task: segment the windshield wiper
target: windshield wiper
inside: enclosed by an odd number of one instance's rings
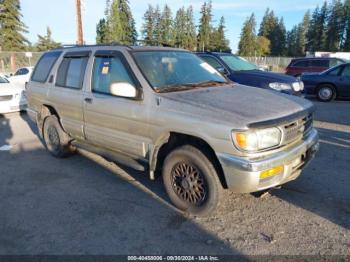
[[[179,84],[161,87],[155,89],[156,91],[156,92],[160,93],[171,92],[189,90],[195,88],[206,87],[215,86],[219,86],[224,84],[228,84],[229,82],[222,81],[208,80],[210,81],[205,81],[197,83],[191,83]]]

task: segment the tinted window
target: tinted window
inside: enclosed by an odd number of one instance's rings
[[[57,76],[56,85],[58,86],[71,88],[76,89],[81,89],[82,87],[84,75],[88,59],[87,57],[81,57],[83,58],[77,57],[79,58],[64,58],[59,68]]]
[[[18,70],[15,74],[16,76],[21,75],[25,75],[29,73],[29,70],[26,68],[22,68]]]
[[[293,67],[308,67],[308,61],[304,60],[300,61],[298,61],[293,64]]]
[[[331,67],[342,64],[345,62],[339,59],[332,59],[330,62],[330,67]]]
[[[61,54],[61,52],[50,52],[43,55],[36,66],[31,80],[33,81],[40,82],[46,82],[52,68],[57,60]]]
[[[335,68],[330,70],[329,70],[327,74],[331,76],[338,76],[341,70],[342,70],[342,66],[339,66]]]
[[[345,66],[342,72],[342,76],[350,77],[350,66]]]
[[[201,56],[201,58],[209,64],[216,69],[224,67],[217,61],[217,59],[216,58],[208,56]]]
[[[113,83],[128,83],[135,86],[135,82],[131,76],[131,75],[126,67],[120,57],[95,57],[94,68],[92,84],[92,91],[95,92],[107,94],[110,94],[110,85]]]
[[[329,66],[329,60],[311,60],[310,62],[312,67],[323,67],[328,68]]]

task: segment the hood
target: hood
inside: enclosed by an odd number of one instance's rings
[[[280,73],[269,72],[258,70],[250,70],[248,71],[242,71],[234,72],[234,74],[244,74],[245,77],[251,77],[263,79],[267,82],[270,83],[275,82],[290,83],[297,82],[297,80],[295,77],[287,75]]]
[[[10,95],[21,94],[24,90],[21,88],[14,85],[10,83],[4,83],[0,84],[0,96],[5,96]]]
[[[313,104],[307,100],[297,97],[271,91],[242,85],[234,85],[232,86],[207,88],[160,94],[163,97],[161,105],[172,111],[177,111],[186,114],[190,114],[194,117],[198,117],[206,121],[225,123],[229,123],[233,128],[242,129],[259,125],[256,123],[269,123],[273,125],[279,124],[286,120],[290,121],[293,116],[298,117],[302,114],[307,114],[307,112],[313,110]]]

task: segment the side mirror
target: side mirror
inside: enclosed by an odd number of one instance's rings
[[[130,84],[125,82],[120,82],[122,83],[112,83],[110,87],[110,93],[115,96],[123,97],[128,98],[136,98],[137,96],[137,88]]]
[[[220,67],[216,68],[219,73],[225,75],[229,74],[228,73],[228,71],[223,67]]]

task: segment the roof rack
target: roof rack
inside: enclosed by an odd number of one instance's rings
[[[113,43],[99,44],[94,44],[90,45],[84,44],[85,45],[69,44],[65,44],[61,46],[63,47],[52,49],[53,50],[64,49],[75,48],[82,47],[80,48],[87,47],[98,47],[115,46],[122,46],[126,47],[131,48],[131,46],[119,43],[120,42],[111,42]]]

